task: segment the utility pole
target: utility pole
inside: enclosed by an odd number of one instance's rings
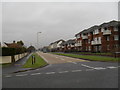
[[[39,48],[38,45],[38,34],[42,32],[37,32],[37,48]]]

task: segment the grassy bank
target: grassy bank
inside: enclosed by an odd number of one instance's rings
[[[96,61],[120,61],[120,58],[116,58],[112,57],[101,56],[89,55],[81,55],[73,54],[59,53],[51,53],[53,54],[66,56],[76,58],[84,59]]]
[[[33,54],[29,57],[27,61],[23,66],[23,68],[35,68],[42,67],[48,64],[39,56],[35,53],[36,54]],[[32,56],[34,55],[36,60],[34,64],[32,66]]]

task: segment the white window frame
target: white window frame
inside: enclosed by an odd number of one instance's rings
[[[119,40],[119,36],[118,35],[114,35],[114,40]]]
[[[108,40],[106,41],[110,41],[110,37],[108,35],[106,39]]]
[[[118,27],[114,27],[114,31],[118,31]]]

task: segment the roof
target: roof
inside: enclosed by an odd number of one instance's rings
[[[61,39],[59,40],[58,40],[50,44],[51,45],[55,43],[59,43],[61,41],[66,42],[62,39]]]
[[[75,39],[71,39],[69,40],[68,40],[60,44],[61,45],[71,44],[75,44]]]
[[[8,47],[13,48],[18,48],[22,47],[22,45],[15,43],[6,43],[4,42]]]
[[[98,26],[99,25],[95,25],[91,27],[80,32],[74,35],[76,36],[80,34],[81,33],[86,33],[91,32],[96,29],[98,29],[102,27],[117,26],[115,27],[120,26],[120,21],[116,21],[115,20],[105,23],[102,24]]]
[[[109,21],[111,22],[101,24],[100,27],[107,27],[112,26],[116,26],[120,25],[120,21],[118,21],[112,20],[114,21]]]

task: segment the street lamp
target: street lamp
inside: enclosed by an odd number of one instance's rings
[[[37,48],[38,46],[38,34],[42,32],[37,32]]]

